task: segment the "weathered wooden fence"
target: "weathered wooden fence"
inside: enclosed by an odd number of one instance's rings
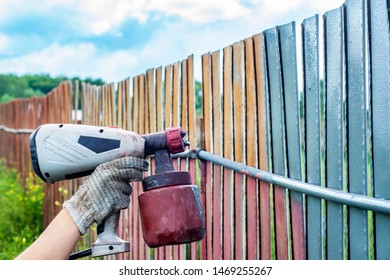
[[[190,170],[194,184],[200,186],[206,224],[206,236],[202,241],[192,244],[151,249],[143,241],[138,212],[137,196],[142,190],[140,184],[133,184],[134,191],[129,209],[123,211],[119,228],[120,235],[131,242],[131,252],[116,257],[127,259],[390,259],[390,147],[390,70],[389,3],[385,0],[347,0],[342,7],[307,19],[297,28],[294,22],[272,28],[201,57],[203,112],[201,122],[197,122],[194,88],[194,56],[168,66],[148,70],[144,74],[113,84],[97,87],[86,84],[80,85],[82,116],[81,123],[93,125],[117,125],[141,134],[161,131],[172,125],[180,125],[187,130],[192,149],[200,147],[214,155],[243,164],[270,175],[261,178],[254,174],[210,161],[193,158],[180,158],[175,161],[175,168]],[[78,110],[79,84],[63,83],[46,97],[15,101],[0,105],[1,143],[0,156],[6,158],[9,164],[14,163],[26,177],[31,171],[28,146],[28,134],[23,134],[22,128],[32,129],[43,123],[76,122],[72,115],[72,108]],[[81,180],[45,185],[45,225],[59,212],[63,200],[74,193]],[[84,240],[88,246],[96,237],[92,231]],[[274,175],[290,179],[272,181]],[[151,158],[151,174],[154,166]]]

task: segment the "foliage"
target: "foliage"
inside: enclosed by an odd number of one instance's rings
[[[68,80],[84,82],[95,85],[103,85],[105,82],[101,79],[97,79],[87,78],[83,80],[78,77],[68,78],[64,76],[52,77],[48,74],[32,75],[27,75],[19,76],[11,74],[7,74],[5,75],[0,75],[0,103],[7,102],[13,99],[18,98],[28,98],[34,96],[42,96],[48,93],[53,89],[59,85],[63,81]]]
[[[197,81],[195,81],[195,99],[196,115],[201,117],[203,108],[202,101],[202,86],[201,82]]]
[[[44,194],[42,185],[34,181],[33,177],[27,178],[24,185],[16,170],[8,170],[2,162],[0,162],[0,252],[0,259],[13,259],[24,250],[39,236],[43,229],[43,200]]]

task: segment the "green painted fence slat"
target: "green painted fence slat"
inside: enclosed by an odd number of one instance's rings
[[[319,185],[321,184],[321,163],[320,140],[320,98],[319,75],[319,22],[318,15],[317,15],[304,20],[302,24],[303,38],[304,82],[305,109],[306,123],[306,178],[308,183]],[[321,200],[313,197],[307,197],[307,237],[308,259],[322,259],[322,233],[321,224],[322,220],[321,213]]]
[[[285,146],[285,129],[283,105],[283,87],[279,41],[277,28],[272,28],[264,32],[266,39],[266,45],[268,65],[268,75],[270,95],[271,121],[271,128],[273,163],[273,171],[277,174],[282,175],[286,175],[286,166],[285,155],[286,151]],[[278,186],[274,186],[276,242],[276,255],[277,259],[288,259],[289,257],[288,230],[286,210],[286,190]]]
[[[345,148],[345,123],[343,119],[343,100],[345,96],[345,84],[344,63],[345,59],[344,44],[343,8],[339,8],[328,12],[324,14],[325,34],[325,63],[326,107],[326,184],[328,188],[342,191],[344,182],[344,167],[343,163]],[[327,259],[344,259],[344,226],[343,205],[331,202],[327,202]]]
[[[349,176],[349,192],[365,195],[367,194],[367,141],[366,136],[367,124],[366,117],[367,111],[366,100],[366,79],[365,74],[366,70],[365,59],[366,61],[365,46],[366,37],[364,31],[365,25],[365,17],[364,0],[352,1],[347,0],[345,4],[346,9],[347,59],[347,67],[348,109],[348,156],[349,166],[348,170]],[[368,259],[369,255],[368,248],[368,217],[367,211],[354,208],[349,208],[349,222],[350,228],[349,233],[350,259]]]
[[[389,108],[390,104],[390,53],[389,30],[389,16],[388,11],[390,3],[385,0],[370,0],[370,16],[371,22],[370,26],[371,40],[371,71],[372,97],[373,139],[374,188],[375,197],[387,199],[390,199],[390,189],[389,185],[390,179],[390,152],[389,148],[390,134],[390,112]],[[376,246],[375,250],[377,259],[390,259],[390,217],[380,214],[376,214],[375,219],[375,242]]]

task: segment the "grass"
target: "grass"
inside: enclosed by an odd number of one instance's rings
[[[13,259],[23,251],[39,236],[43,229],[43,199],[44,195],[43,190],[43,186],[34,180],[32,175],[23,182],[20,177],[17,171],[13,169],[11,170],[5,167],[4,162],[0,160],[0,250],[0,259]]]

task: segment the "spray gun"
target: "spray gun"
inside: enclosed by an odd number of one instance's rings
[[[138,196],[140,217],[145,242],[151,247],[188,243],[202,239],[205,232],[205,226],[198,188],[191,183],[190,173],[186,171],[174,171],[171,154],[182,153],[189,144],[184,138],[187,133],[179,127],[170,127],[163,132],[141,135],[141,140],[136,133],[118,128],[68,124],[47,124],[37,128],[30,136],[30,145],[31,157],[35,173],[44,181],[50,183],[82,177],[91,174],[98,165],[125,156],[133,156],[143,158],[155,155],[155,175],[145,177],[142,182],[144,192]],[[130,251],[130,243],[118,237],[117,232],[117,227],[119,220],[119,213],[110,216],[97,227],[98,238],[92,245],[91,250],[78,256],[92,255],[94,257]]]

